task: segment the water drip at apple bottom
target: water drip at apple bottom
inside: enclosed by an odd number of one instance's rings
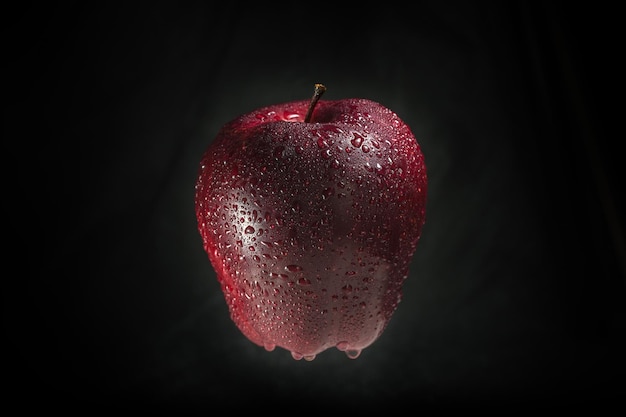
[[[359,349],[349,349],[345,351],[345,352],[348,358],[353,359],[355,359],[359,357],[361,353],[361,350]]]
[[[291,352],[292,358],[296,360],[300,360],[303,359],[307,361],[313,361],[316,357],[316,355],[305,355],[295,352]]]
[[[344,341],[337,343],[336,347],[339,351],[343,351],[349,359],[355,359],[359,357],[361,353],[362,349],[350,349],[349,346],[348,342]]]
[[[362,351],[361,349],[355,349],[341,348],[337,347],[337,349],[344,352],[349,359],[357,359],[360,355]],[[312,361],[316,358],[316,354],[310,355],[304,355],[297,352],[291,352],[292,359],[299,360]],[[271,351],[267,348],[266,346],[266,350]],[[339,342],[342,343],[347,343],[345,342]]]

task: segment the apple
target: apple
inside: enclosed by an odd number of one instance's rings
[[[267,106],[240,116],[225,124],[203,154],[195,187],[195,207],[198,229],[206,252],[220,284],[233,322],[250,341],[270,351],[279,347],[291,352],[294,359],[312,360],[324,350],[335,347],[353,359],[380,337],[401,300],[403,286],[424,225],[427,188],[427,176],[423,153],[412,131],[393,111],[374,101],[360,98],[350,98],[333,101],[320,99],[327,87],[316,83],[312,99]]]

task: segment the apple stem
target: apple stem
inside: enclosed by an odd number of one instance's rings
[[[305,123],[309,123],[311,120],[315,106],[323,94],[326,90],[326,88],[323,84],[317,83],[315,85],[314,93],[311,100],[307,113],[304,120]]]

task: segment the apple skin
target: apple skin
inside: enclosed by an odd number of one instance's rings
[[[427,172],[422,151],[411,129],[391,110],[376,102],[365,99],[344,99],[333,101],[319,100],[309,123],[304,121],[310,102],[305,100],[267,106],[241,116],[224,125],[202,156],[195,191],[195,207],[199,231],[208,257],[215,270],[233,321],[250,341],[270,351],[278,346],[291,352],[294,359],[311,360],[328,348],[335,347],[353,359],[380,337],[401,300],[403,286],[424,225],[427,188]]]

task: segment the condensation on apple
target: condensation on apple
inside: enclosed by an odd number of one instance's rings
[[[374,101],[363,99],[320,100],[320,93],[314,99],[271,105],[241,116],[225,124],[203,154],[196,184],[195,204],[199,230],[204,246],[221,286],[232,320],[249,340],[269,351],[280,347],[290,352],[294,359],[312,360],[324,350],[335,347],[353,359],[380,337],[401,301],[403,285],[425,221],[427,178],[424,157],[417,141],[410,129],[393,111]]]

